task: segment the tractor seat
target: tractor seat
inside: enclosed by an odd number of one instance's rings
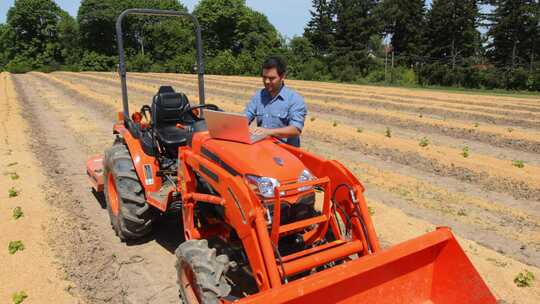
[[[176,127],[177,123],[183,123],[181,115],[190,105],[186,95],[182,93],[177,93],[169,86],[162,86],[154,97],[152,104],[152,119],[159,142],[165,147],[167,151],[175,154],[178,147],[186,144],[189,131],[184,130]]]
[[[177,128],[175,124],[174,126],[164,126],[157,129],[157,134],[161,143],[166,146],[170,146],[173,148],[186,144],[188,132],[184,130]]]

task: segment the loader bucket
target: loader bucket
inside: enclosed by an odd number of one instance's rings
[[[242,299],[241,303],[384,303],[390,304],[403,303],[434,303],[438,304],[463,303],[496,303],[495,298],[469,260],[448,228],[440,228],[435,231],[370,255],[345,263],[264,292]]]

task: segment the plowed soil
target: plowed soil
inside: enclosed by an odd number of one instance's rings
[[[540,277],[540,98],[480,95],[297,81],[287,81],[289,85],[303,94],[309,107],[302,142],[303,148],[327,158],[336,159],[352,170],[365,186],[368,204],[372,209],[376,231],[385,247],[418,236],[439,226],[449,226],[458,237],[461,245],[496,297],[507,303],[540,303],[540,283],[538,278],[530,287],[518,288],[512,280],[525,269]],[[114,73],[56,73],[31,73],[20,75],[0,74],[0,102],[9,109],[0,129],[2,144],[1,177],[0,230],[9,232],[0,236],[4,248],[10,240],[19,239],[27,245],[25,250],[10,256],[5,248],[0,252],[0,269],[7,269],[0,281],[0,303],[9,303],[13,291],[26,290],[28,303],[178,303],[174,266],[174,251],[182,240],[176,216],[172,214],[158,222],[151,237],[135,243],[121,244],[112,231],[102,197],[90,190],[85,173],[85,160],[90,156],[102,153],[113,142],[112,125],[121,106],[119,78]],[[187,94],[193,104],[197,103],[197,77],[190,75],[132,73],[127,76],[131,111],[137,110],[144,104],[149,104],[159,85],[170,85]],[[260,84],[259,78],[229,76],[206,76],[207,103],[214,103],[229,111],[241,112]],[[16,221],[11,218],[11,209],[20,205],[26,212],[24,217]],[[7,191],[11,186],[21,190],[19,196],[9,199]],[[512,165],[517,159],[524,162],[523,169]],[[422,138],[427,138],[427,146],[418,145]],[[20,175],[20,179],[10,179],[14,171]],[[468,157],[463,156],[464,147],[468,147]]]

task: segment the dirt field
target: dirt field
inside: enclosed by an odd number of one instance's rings
[[[309,111],[302,140],[303,147],[325,157],[339,160],[354,172],[365,185],[368,203],[374,210],[373,220],[383,245],[388,246],[422,234],[439,226],[450,226],[459,238],[462,246],[495,295],[506,303],[540,303],[540,99],[481,95],[297,81],[287,81],[289,85],[305,96]],[[0,100],[9,110],[2,121],[0,136],[2,141],[1,176],[0,228],[4,232],[0,237],[4,248],[10,240],[21,239],[26,249],[11,256],[6,249],[0,250],[0,269],[9,269],[0,280],[0,303],[9,303],[13,292],[25,290],[29,297],[24,303],[39,303],[45,297],[52,303],[177,303],[173,252],[181,241],[175,218],[166,218],[159,222],[153,237],[134,244],[120,244],[110,227],[103,200],[90,192],[85,173],[85,159],[101,152],[112,144],[112,124],[121,106],[118,76],[112,73],[76,73],[56,72],[49,74],[0,75]],[[132,112],[150,102],[159,85],[171,85],[187,94],[192,103],[196,103],[196,78],[192,75],[129,73],[128,84]],[[259,78],[206,76],[207,102],[214,103],[227,110],[240,112],[260,84]],[[533,272],[537,278],[532,287],[518,288],[512,280],[524,269]],[[14,221],[10,211],[20,205],[25,212],[24,218]],[[21,189],[19,196],[8,198],[8,188]],[[523,169],[512,165],[517,160],[524,162]],[[16,171],[21,178],[13,180],[9,177]]]

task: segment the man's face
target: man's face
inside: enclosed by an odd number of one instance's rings
[[[262,74],[262,78],[265,89],[273,96],[277,94],[279,91],[283,83],[285,76],[286,75],[280,76],[276,68],[270,68],[268,69],[263,69]]]

